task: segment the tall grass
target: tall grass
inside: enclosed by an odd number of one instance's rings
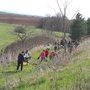
[[[32,51],[32,56],[34,56],[32,60],[31,60],[29,65],[25,66],[22,72],[18,71],[16,71],[16,67],[17,63],[15,62],[10,63],[5,66],[4,65],[0,66],[0,90],[89,90],[90,88],[90,54],[90,43],[89,41],[90,39],[88,39],[80,44],[80,45],[75,52],[70,55],[66,56],[69,57],[69,63],[66,64],[66,67],[65,65],[63,66],[60,60],[58,60],[58,64],[56,64],[57,60],[47,61],[48,62],[43,62],[37,65],[33,65],[33,63],[36,63],[38,61],[37,58],[42,49],[42,48],[37,49],[34,51]],[[7,24],[6,27],[8,27]],[[3,28],[3,24],[2,27]],[[5,29],[1,29],[3,30]],[[51,67],[50,65],[51,63]],[[62,59],[63,61],[63,58]]]
[[[52,72],[51,68],[49,71],[47,68],[47,72],[45,71],[41,72],[41,73],[37,71],[37,74],[39,75],[35,76],[36,72],[35,74],[33,73],[34,75],[32,81],[27,82],[31,84],[26,85],[28,84],[26,83],[23,84],[27,87],[24,88],[24,87],[20,90],[25,90],[23,89],[30,90],[43,90],[41,89],[46,90],[89,90],[90,86],[90,59],[87,54],[89,53],[87,52],[90,52],[88,49],[90,49],[90,47],[87,48],[85,45],[87,45],[87,43],[85,42],[80,45],[81,47],[78,48],[77,52],[76,52],[73,54],[72,55],[70,62],[71,63],[68,63],[66,67],[64,67],[60,68],[57,72],[57,70],[53,70]],[[39,79],[41,79],[41,83],[37,83],[39,82]],[[18,87],[16,87],[15,90],[17,90]],[[89,45],[89,42],[88,44]]]

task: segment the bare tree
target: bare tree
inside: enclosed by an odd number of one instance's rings
[[[62,29],[64,33],[64,39],[66,35],[66,29],[65,31],[66,28],[64,27],[68,26],[66,24],[66,20],[67,14],[66,16],[67,12],[67,9],[72,0],[68,1],[69,0],[63,0],[64,2],[63,4],[61,1],[62,8],[61,8],[59,0],[56,0],[60,13],[63,19],[62,22]]]
[[[27,32],[24,26],[16,26],[13,31],[14,31],[14,32],[22,42],[26,39],[28,35],[27,36]]]

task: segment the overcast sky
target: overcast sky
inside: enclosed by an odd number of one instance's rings
[[[42,16],[51,15],[49,16],[55,15],[55,13],[59,12],[58,6],[57,5],[56,0],[0,0],[0,11],[4,11],[8,12],[21,14],[34,15]],[[81,13],[86,19],[90,17],[90,0],[72,0],[72,2],[70,4],[67,9],[67,16],[70,20],[73,16],[77,11]],[[63,2],[64,1],[66,0],[64,0],[59,0],[60,5],[62,8]],[[71,1],[71,0],[68,0],[68,2]]]

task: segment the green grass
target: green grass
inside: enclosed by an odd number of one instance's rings
[[[13,32],[13,28],[16,26],[11,24],[0,23],[0,49],[4,49],[5,47],[13,42],[16,42],[14,41],[18,40],[18,38]],[[37,34],[39,34],[41,31],[41,29],[38,29],[34,27],[30,26],[26,27],[26,28],[29,34],[30,32],[32,35]]]
[[[90,88],[90,71],[89,73],[90,65],[90,59],[87,59],[87,62],[86,60],[81,63],[81,62],[74,63],[77,65],[71,64],[64,68],[60,71],[58,72],[54,71],[54,72],[43,73],[43,76],[41,72],[40,75],[37,71],[38,74],[34,73],[32,77],[33,79],[26,81],[25,80],[25,79],[20,82],[18,86],[13,89],[16,90],[43,90],[41,89],[46,90],[90,90],[86,88]]]
[[[42,62],[40,65],[36,66],[32,65],[34,64],[27,65],[29,66],[24,66],[24,68],[22,72],[18,71],[19,72],[15,72],[16,70],[16,62],[12,63],[11,65],[11,62],[9,67],[8,65],[2,69],[1,67],[1,71],[5,70],[4,71],[4,73],[1,73],[0,80],[0,84],[1,88],[5,83],[8,83],[8,81],[13,80],[14,83],[15,81],[15,80],[19,81],[17,85],[13,86],[12,90],[89,90],[90,86],[90,59],[88,56],[87,58],[87,53],[89,50],[87,52],[87,48],[86,50],[80,50],[73,55],[72,56],[70,62],[66,65],[68,66],[62,66],[64,67],[57,66],[59,67],[58,72],[56,68],[54,71],[51,67],[50,70],[48,67],[46,71],[42,71],[42,72],[37,69],[42,65],[46,65],[50,63],[48,62]],[[36,62],[37,58],[42,49],[43,48],[38,48],[38,49],[31,52],[33,56],[33,60],[32,58],[31,62],[32,63]],[[78,58],[78,57],[82,57],[83,58]],[[9,71],[12,71],[10,74]],[[6,77],[3,76],[7,75],[6,76]]]
[[[38,62],[37,58],[42,50],[42,48],[37,48],[39,49],[34,50],[31,52],[32,56],[32,60],[29,62],[31,63],[26,66],[24,66],[24,68],[22,72],[21,71],[17,71],[16,73],[16,69],[17,61],[15,60],[12,62],[4,66],[5,65],[0,65],[0,90],[10,90],[11,87],[11,90],[89,90],[90,88],[90,59],[89,55],[90,51],[90,45],[88,41],[87,45],[84,43],[79,47],[76,53],[72,54],[70,58],[70,62],[65,66],[58,66],[58,69],[56,66],[53,70],[53,68],[50,68],[46,67],[51,63],[49,61],[40,63],[39,65],[34,65],[32,64]],[[12,30],[13,26],[9,24],[0,24],[0,49],[5,47],[12,42],[13,42],[18,39],[17,38],[14,34],[13,36]],[[37,32],[38,33],[40,33],[42,31],[33,27],[29,27],[27,28],[28,32],[32,32],[29,30],[32,30],[33,34]],[[59,35],[58,33],[55,34]],[[87,46],[88,44],[88,48]],[[47,69],[44,69],[45,68]]]
[[[0,24],[0,49],[4,48],[5,47],[12,42],[16,40],[16,36],[12,34],[12,30],[13,26],[9,24]]]
[[[63,38],[64,33],[62,32],[53,32],[56,36],[61,38],[62,36]],[[66,36],[70,35],[68,34],[70,33],[66,33]]]
[[[14,24],[10,24],[0,23],[0,50],[5,48],[5,47],[13,42],[14,42],[19,39],[13,32],[13,28],[16,26]],[[34,35],[38,35],[42,33],[43,33],[42,29],[39,29],[33,26],[26,26],[26,29],[29,35],[33,36]],[[61,35],[63,34],[59,32],[60,33],[56,32],[54,34],[58,36]]]

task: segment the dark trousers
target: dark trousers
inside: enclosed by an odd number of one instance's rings
[[[17,69],[18,70],[21,65],[21,72],[23,68],[23,62],[19,62],[18,60]]]

